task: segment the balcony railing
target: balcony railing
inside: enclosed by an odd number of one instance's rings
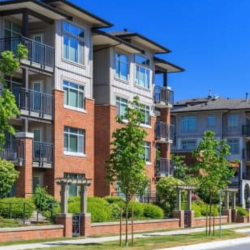
[[[160,121],[156,122],[156,129],[155,133],[156,135],[156,140],[159,142],[168,142],[172,141],[174,133],[174,126],[172,124],[168,124],[164,122],[158,122]]]
[[[53,116],[53,97],[52,95],[39,92],[31,90],[26,90],[28,89],[17,87],[13,87],[12,91],[15,97],[18,108],[21,110],[21,109],[26,110],[30,112],[34,112],[38,113],[42,115],[49,115]]]
[[[250,137],[250,125],[242,125],[242,135],[248,137]]]
[[[246,180],[250,180],[250,173],[242,173],[242,178]]]
[[[34,63],[40,64],[41,68],[50,67],[54,68],[55,54],[55,48],[25,37],[21,36],[19,37],[1,38],[0,41],[0,52],[7,50],[12,50],[15,54],[18,44],[23,44],[28,50],[28,59],[31,65]]]
[[[168,176],[173,174],[173,164],[171,160],[166,158],[161,158],[156,160],[156,167],[155,165],[156,176],[160,177],[164,176]]]
[[[24,160],[24,141],[20,140],[12,139],[14,140],[6,140],[3,150],[4,151],[0,151],[0,157],[5,160],[17,162],[18,165],[22,165]]]
[[[33,141],[33,162],[39,164],[39,166],[43,166],[46,164],[53,164],[53,144],[51,143],[37,142]]]
[[[166,87],[157,86],[156,85],[155,90],[154,98],[156,106],[161,107],[167,106],[169,105],[173,105],[174,101],[174,93],[173,91]]]
[[[250,148],[246,148],[248,149],[243,148],[242,151],[242,158],[246,161],[250,161]]]

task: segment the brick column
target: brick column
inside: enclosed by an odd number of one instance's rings
[[[87,213],[85,214],[81,214],[81,236],[88,236],[90,235],[91,223],[91,214]]]
[[[72,237],[72,229],[73,225],[72,224],[73,218],[72,214],[58,214],[56,217],[56,224],[59,224],[64,226],[64,237]]]
[[[20,172],[19,177],[17,181],[17,189],[16,195],[18,196],[22,196],[27,197],[31,196],[33,183],[32,174],[33,161],[32,157],[33,149],[33,139],[34,135],[33,133],[23,132],[18,132],[20,133],[16,133],[16,139],[20,141],[20,145],[24,144],[24,163],[22,167],[18,168]]]
[[[227,222],[230,223],[232,222],[232,213],[231,209],[222,209],[222,214],[223,216],[227,216],[228,218]]]
[[[173,211],[173,218],[178,218],[179,220],[179,226],[180,228],[184,228],[184,211]]]
[[[232,217],[231,222],[237,222],[237,209],[232,209],[231,214],[231,219]]]
[[[186,216],[188,216],[188,220],[189,224],[186,226],[190,227],[194,227],[195,225],[195,214],[193,210],[190,210],[185,212],[189,215]]]

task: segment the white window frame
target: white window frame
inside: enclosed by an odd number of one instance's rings
[[[231,130],[237,130],[239,127],[239,114],[235,113],[233,114],[228,114],[228,129]]]
[[[79,27],[79,26],[67,21],[62,21],[62,55],[63,59],[80,65],[84,65],[85,61],[85,30],[81,27]],[[67,44],[67,56],[64,55],[64,40],[67,35],[68,39],[74,39],[77,43],[77,60],[71,60],[70,57],[69,48],[69,44]],[[81,30],[83,30],[82,31],[84,35],[83,37],[77,36],[70,32],[64,30],[64,24],[66,23],[69,25],[71,25]],[[67,41],[70,42],[70,40]],[[82,51],[82,56],[81,54]]]
[[[122,81],[128,82],[129,80],[129,67],[130,63],[129,62],[129,58],[128,54],[118,51],[116,51],[115,54],[115,78],[116,78]],[[122,78],[121,75],[122,77],[121,70],[121,64],[126,64],[127,66],[127,74],[126,79]],[[126,61],[122,61],[121,59],[116,56],[118,55],[122,55],[126,57],[127,59],[127,63]],[[117,74],[117,62],[118,60],[119,70],[119,74]]]
[[[209,114],[211,115],[207,115],[207,127],[215,127],[215,115]]]
[[[148,105],[142,104],[144,103],[139,103],[139,107],[138,107],[140,112],[144,114],[144,119],[141,123],[141,125],[145,125],[150,126],[151,121],[150,120],[150,106]],[[146,121],[146,112],[148,112],[148,115],[149,119],[147,123]],[[143,106],[145,107],[142,107]]]
[[[128,107],[129,103],[128,99],[125,98],[120,96],[116,96],[116,100],[117,112],[117,117],[122,117],[120,118],[125,119],[124,115],[121,115],[121,105],[126,105],[126,109]]]
[[[149,59],[146,57],[141,55],[135,54],[135,85],[142,88],[150,90],[150,82],[151,77],[150,63]],[[146,63],[148,60],[148,64],[142,64],[136,61],[136,57],[140,57],[145,58]],[[141,74],[143,74],[144,78],[144,81],[142,85],[140,82],[140,77],[137,77]],[[148,72],[148,82],[146,82],[146,78],[147,74],[146,72]],[[145,70],[145,73],[142,73],[141,70]]]
[[[151,159],[151,143],[148,141],[144,141],[144,146],[143,144],[144,150],[143,159],[144,159],[146,163],[150,163]],[[149,158],[148,159],[146,158],[147,152],[148,149],[149,156],[148,154]]]
[[[230,151],[231,155],[236,155],[240,153],[240,149],[239,140],[238,138],[228,138],[227,141],[227,143],[230,147]]]
[[[182,116],[181,121],[181,125],[182,131],[189,132],[196,131],[197,125],[197,117],[195,116]],[[195,127],[191,126],[193,121],[195,122],[194,126]]]

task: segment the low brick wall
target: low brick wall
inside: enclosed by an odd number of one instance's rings
[[[195,227],[206,226],[206,217],[197,217],[199,218],[195,218],[193,226]],[[226,216],[221,216],[221,223],[227,223],[228,221],[228,217]],[[220,223],[220,219],[219,217],[215,217],[215,224],[219,224]],[[212,216],[211,222],[213,225],[213,218]],[[208,218],[208,222],[209,224],[209,220]]]
[[[237,222],[240,223],[248,223],[249,221],[249,216],[239,216],[238,214],[237,218]]]
[[[170,229],[179,228],[179,219],[166,219],[162,220],[155,220],[135,221],[134,224],[134,232],[150,231],[159,230]],[[119,234],[120,228],[120,223],[118,222],[112,222],[108,223],[92,223],[91,226],[89,235],[94,236],[98,235]],[[122,233],[126,232],[125,231],[125,222],[123,222],[122,227]],[[129,232],[131,232],[131,222],[129,222]]]
[[[47,226],[31,226],[27,227],[11,228],[0,228],[0,243],[4,242],[17,241],[27,240],[55,238],[63,237],[63,226],[61,225],[49,225]]]

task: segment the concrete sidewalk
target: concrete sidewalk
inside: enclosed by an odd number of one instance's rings
[[[39,248],[46,248],[55,246],[66,245],[73,245],[71,244],[80,245],[94,243],[99,243],[111,241],[115,241],[119,240],[119,236],[114,236],[110,237],[88,238],[81,239],[56,241],[50,242],[36,243],[26,244],[7,246],[0,246],[0,250],[21,250]],[[211,249],[217,247],[219,248],[223,246],[231,246],[234,244],[240,244],[250,242],[250,237],[243,238],[230,240],[219,241],[207,243],[185,246],[170,248],[166,248],[166,250],[200,250]],[[151,233],[143,233],[134,235],[135,238],[141,238],[157,236],[171,235],[186,234],[205,231],[204,226],[203,228],[183,229],[171,231]],[[238,230],[241,232],[250,232],[250,223],[236,223],[238,224],[222,225],[222,229],[227,229],[234,228],[236,229],[240,227],[249,227],[249,229]],[[216,226],[215,228],[217,229],[220,227]]]

